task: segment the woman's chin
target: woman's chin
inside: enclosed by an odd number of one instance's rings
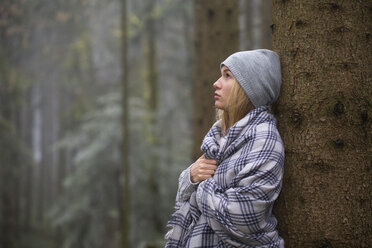
[[[222,108],[223,107],[217,104],[215,104],[215,108],[221,110],[225,110]]]

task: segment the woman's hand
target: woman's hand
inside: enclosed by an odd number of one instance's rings
[[[206,159],[204,155],[204,153],[192,166],[190,169],[190,179],[192,183],[197,183],[211,177],[214,173],[217,167],[217,163],[216,160],[210,159]]]

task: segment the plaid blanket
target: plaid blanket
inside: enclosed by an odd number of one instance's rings
[[[188,196],[176,202],[176,210],[168,224],[172,229],[166,234],[167,242],[166,247],[284,247],[284,241],[278,234],[276,228],[277,222],[272,213],[273,204],[280,192],[284,166],[284,146],[276,127],[276,119],[270,114],[266,105],[253,110],[229,129],[226,135],[222,137],[219,121],[215,123],[204,138],[201,148],[206,157],[217,160],[218,167],[215,172],[214,176],[202,182],[191,191]]]

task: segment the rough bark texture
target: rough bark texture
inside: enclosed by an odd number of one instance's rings
[[[279,127],[286,149],[285,174],[283,188],[275,213],[278,218],[280,234],[284,237],[287,247],[368,247],[372,244],[371,177],[372,156],[371,107],[372,102],[371,73],[372,51],[371,43],[372,5],[371,1],[279,1],[273,1],[273,48],[281,57],[283,80],[281,95],[274,111],[278,119]]]
[[[215,113],[213,93],[214,91],[212,84],[217,80],[220,75],[219,64],[228,56],[238,50],[239,33],[238,26],[238,0],[227,1],[219,0],[195,0],[194,3],[194,36],[195,40],[194,55],[194,87],[193,91],[194,99],[194,115],[193,126],[194,130],[193,145],[193,158],[196,159],[201,155],[200,146],[203,138],[215,120]]]

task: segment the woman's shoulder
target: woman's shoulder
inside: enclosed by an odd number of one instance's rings
[[[250,132],[247,133],[247,141],[248,141],[246,145],[255,148],[269,149],[275,150],[281,153],[285,152],[284,151],[284,144],[282,140],[276,125],[276,121],[274,117],[274,119],[266,119],[268,120],[263,122],[259,123],[251,128]]]
[[[277,127],[277,121],[275,117],[271,114],[267,108],[263,108],[263,110],[256,115],[254,119],[250,122],[248,123],[247,130],[250,129],[256,133],[269,133],[267,132],[274,133],[279,133]]]

